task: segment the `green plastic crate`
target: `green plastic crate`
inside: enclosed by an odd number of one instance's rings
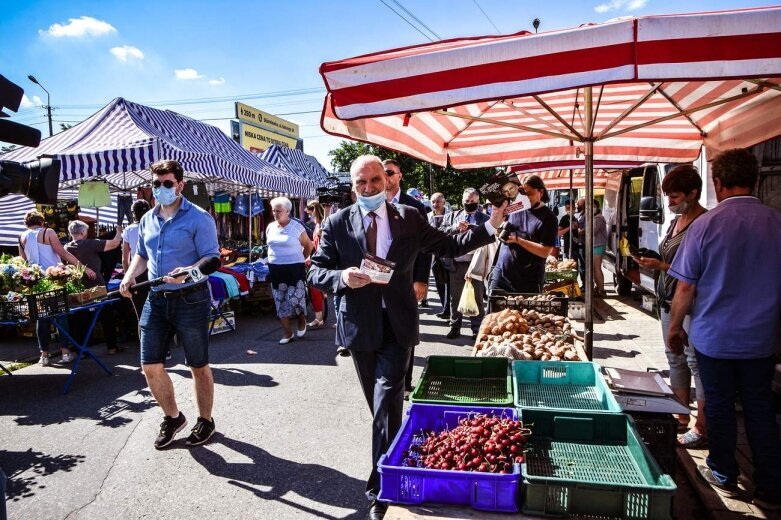
[[[451,405],[508,406],[513,406],[513,393],[510,360],[505,358],[489,358],[429,356],[420,379],[409,400],[414,403],[421,403]]]
[[[568,412],[545,410],[522,410],[522,419],[532,430],[523,466],[522,511],[528,514],[555,516],[579,515],[612,518],[650,519],[654,520],[671,518],[672,501],[676,486],[672,478],[663,473],[638,434],[630,417],[623,414]]]
[[[591,362],[563,363],[559,361],[514,361],[512,365],[514,388],[514,403],[517,408],[526,409],[552,409],[568,411],[597,411],[621,413],[622,409],[605,382],[599,364]]]

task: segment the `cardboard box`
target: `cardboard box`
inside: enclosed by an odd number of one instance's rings
[[[77,293],[69,294],[68,299],[69,305],[75,306],[82,305],[106,295],[107,291],[105,286],[99,286]]]
[[[573,301],[571,300],[568,305],[568,315],[569,319],[574,320],[585,320],[585,303]]]
[[[653,313],[656,302],[656,298],[652,296],[646,295],[642,295],[642,308],[647,311]]]
[[[236,324],[234,311],[224,312],[223,314],[225,318],[219,315],[213,318],[213,326],[210,334],[213,335],[228,331],[235,330]]]

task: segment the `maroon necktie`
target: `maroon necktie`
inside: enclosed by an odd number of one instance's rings
[[[369,212],[368,215],[371,219],[368,227],[366,230],[366,235],[368,250],[370,254],[376,255],[377,233],[376,213],[372,212]]]

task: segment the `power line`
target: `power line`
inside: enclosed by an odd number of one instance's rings
[[[398,16],[427,39],[432,42],[435,41],[431,37],[427,35],[419,28],[413,24],[406,18],[399,13],[383,0],[379,1],[384,4],[384,5]]]
[[[477,0],[473,0],[474,3],[490,23],[499,34],[501,34],[501,31],[483,9],[479,4]]]
[[[421,20],[405,7],[397,0],[392,0],[393,2],[416,21],[433,35],[439,40],[443,39],[429,27]]]

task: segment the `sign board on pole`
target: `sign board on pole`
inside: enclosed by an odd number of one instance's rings
[[[245,104],[236,101],[236,116],[239,120],[270,131],[276,133],[297,139],[299,138],[299,129],[298,125]],[[296,148],[293,144],[290,148]]]
[[[295,149],[298,143],[297,139],[279,134],[239,121],[241,144],[244,148],[252,152],[263,152],[273,144],[285,147]]]

